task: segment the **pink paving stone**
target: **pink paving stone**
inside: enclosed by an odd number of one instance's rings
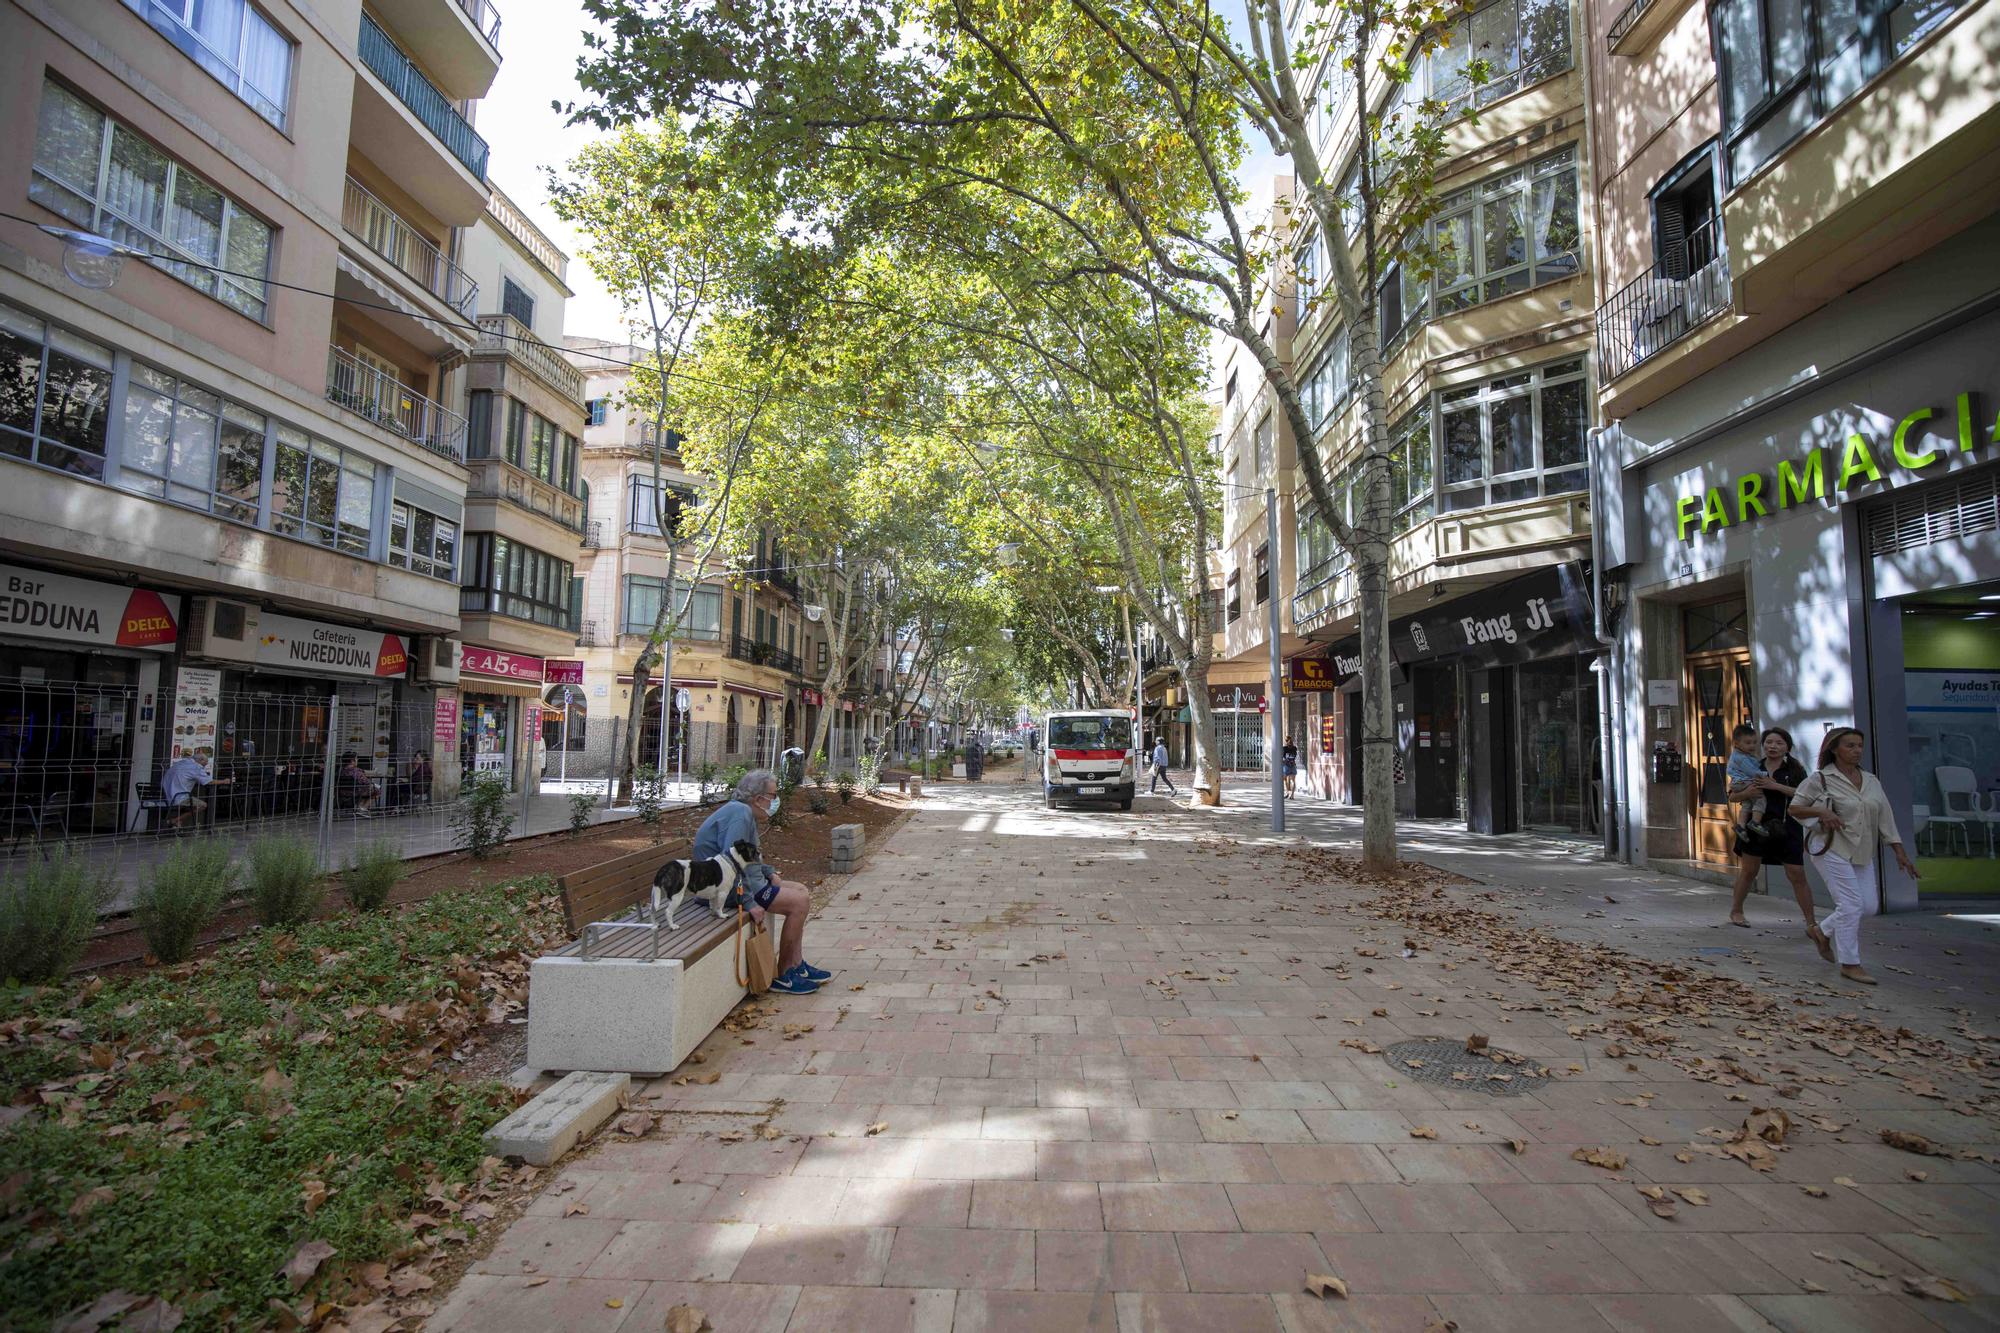
[[[1799,1290],[1797,1280],[1758,1257],[1735,1236],[1697,1233],[1681,1235],[1652,1233],[1597,1233],[1602,1245],[1641,1279],[1648,1290],[1665,1293],[1789,1293]]]
[[[973,1182],[904,1179],[860,1179],[848,1181],[831,1218],[841,1225],[884,1226],[958,1227],[967,1225]]]
[[[939,1105],[970,1106],[981,1107],[995,1105],[1018,1106],[1033,1102],[1037,1095],[1037,1082],[1030,1078],[962,1078],[946,1077],[940,1079],[937,1100]]]
[[[1258,1333],[1280,1333],[1281,1327],[1274,1304],[1268,1296],[1202,1293],[1120,1293],[1117,1298],[1120,1333]]]
[[[1339,1101],[1324,1083],[1309,1081],[1280,1081],[1275,1078],[1269,1082],[1246,1081],[1230,1084],[1241,1106],[1253,1108],[1337,1108]]]
[[[1273,1298],[1286,1333],[1416,1333],[1437,1321],[1432,1303],[1423,1296],[1351,1293],[1346,1299],[1321,1299],[1302,1292],[1277,1294]]]
[[[640,1278],[652,1280],[721,1281],[729,1278],[758,1231],[754,1225],[740,1224],[633,1221],[624,1223],[618,1233],[592,1262],[585,1275],[595,1278]]]
[[[990,1106],[985,1109],[981,1137],[992,1140],[1021,1140],[1032,1141],[1083,1140],[1091,1137],[1089,1112],[1082,1107]]]
[[[939,1083],[937,1077],[915,1078],[858,1075],[846,1077],[834,1101],[840,1103],[929,1105],[936,1101]]]
[[[1037,1145],[1036,1178],[1043,1180],[1115,1181],[1154,1180],[1158,1178],[1152,1147],[1139,1143],[1087,1142],[1044,1142]]]
[[[1383,1146],[1384,1153],[1404,1178],[1417,1183],[1508,1183],[1521,1181],[1522,1175],[1501,1155],[1506,1149],[1479,1145],[1459,1145],[1428,1143],[1402,1143]]]
[[[1432,1300],[1440,1315],[1464,1329],[1477,1329],[1484,1333],[1610,1333],[1610,1327],[1587,1295],[1439,1295]]]
[[[1501,1213],[1514,1230],[1526,1232],[1556,1232],[1579,1231],[1601,1235],[1614,1232],[1641,1232],[1649,1230],[1647,1221],[1613,1199],[1610,1191],[1630,1186],[1605,1186],[1594,1184],[1501,1184],[1477,1185],[1477,1193]]]
[[[1094,1231],[1104,1227],[1097,1186],[1089,1182],[1031,1180],[1027,1181],[979,1181],[974,1184],[969,1226],[984,1229]]]
[[[1174,1235],[1164,1232],[1126,1232],[1112,1233],[1045,1231],[1036,1233],[1036,1287],[1045,1291],[1093,1291],[1101,1288],[1116,1291],[1185,1291],[1187,1284]]]
[[[805,1143],[788,1140],[768,1141],[752,1138],[736,1143],[727,1143],[715,1138],[703,1136],[690,1142],[675,1163],[676,1173],[683,1176],[741,1174],[775,1175],[790,1172],[805,1152]]]
[[[732,1176],[721,1178],[698,1215],[700,1220],[760,1224],[791,1222],[806,1217],[825,1217],[840,1196],[846,1182],[821,1178],[792,1175],[775,1177]]]
[[[1226,1143],[1311,1143],[1315,1137],[1293,1109],[1244,1109],[1239,1111],[1213,1110],[1196,1110],[1195,1115],[1206,1141]]]
[[[1247,1232],[1368,1232],[1378,1228],[1349,1187],[1343,1185],[1298,1183],[1232,1183],[1225,1187],[1242,1228]]]
[[[438,1333],[544,1333],[551,1329],[576,1330],[580,1333],[612,1333],[628,1320],[648,1287],[639,1280],[546,1279],[494,1276],[475,1273],[465,1276],[426,1326]],[[617,1309],[606,1304],[614,1299],[620,1303]]]
[[[995,1140],[988,1138],[976,1142],[916,1141],[917,1154],[911,1172],[916,1178],[958,1180],[1007,1179],[1030,1180],[1034,1178],[1036,1144],[1020,1140]]]
[[[877,1138],[820,1138],[812,1142],[794,1169],[794,1175],[823,1177],[911,1177],[922,1145],[919,1141]]]
[[[800,1292],[797,1286],[735,1282],[729,1283],[656,1282],[649,1284],[636,1306],[628,1302],[630,1317],[620,1333],[651,1333],[664,1328],[667,1314],[676,1305],[687,1304],[703,1311],[714,1329],[737,1333],[784,1333],[795,1311]],[[549,1324],[551,1331],[565,1326]]]
[[[951,1333],[956,1292],[949,1290],[892,1290],[850,1287],[809,1287],[800,1291],[788,1329],[790,1333],[826,1333],[850,1330],[868,1333]]]
[[[1138,1105],[1131,1080],[1090,1080],[1044,1079],[1038,1081],[1036,1102],[1041,1107],[1105,1107]]]
[[[1581,1234],[1540,1233],[1462,1235],[1458,1238],[1466,1251],[1492,1275],[1500,1291],[1557,1294],[1633,1292],[1645,1290],[1647,1285],[1592,1236]]]
[[[1032,1290],[1034,1286],[1034,1231],[981,1231],[975,1239],[962,1229],[902,1227],[896,1232],[883,1285],[894,1287],[973,1288],[997,1290]]]
[[[621,1220],[578,1216],[570,1217],[523,1217],[505,1231],[492,1251],[475,1265],[475,1271],[504,1276],[581,1277],[624,1225]]]
[[[1744,1298],[1745,1303],[1784,1333],[1933,1333],[1938,1327],[1910,1298],[1891,1295],[1841,1296],[1818,1295],[1752,1296]]]
[[[1394,1110],[1364,1110],[1309,1108],[1300,1112],[1300,1118],[1318,1142],[1384,1144],[1405,1141],[1413,1122],[1402,1113]]]
[[[1134,1080],[1133,1089],[1139,1106],[1151,1108],[1234,1108],[1240,1105],[1232,1085],[1223,1081],[1187,1081],[1175,1079]]]
[[[1472,1185],[1463,1184],[1364,1183],[1353,1186],[1354,1195],[1377,1228],[1385,1232],[1441,1232],[1510,1231],[1512,1226]]]
[[[1597,1295],[1588,1299],[1610,1327],[1635,1333],[1739,1333],[1762,1326],[1764,1318],[1734,1295],[1629,1295]]]
[[[1265,1147],[1280,1180],[1305,1183],[1376,1181],[1398,1181],[1402,1177],[1376,1147],[1364,1145],[1329,1144],[1272,1144]]]
[[[1351,1291],[1426,1294],[1453,1292],[1489,1292],[1496,1289],[1493,1280],[1461,1247],[1457,1238],[1448,1234],[1431,1234],[1417,1245],[1408,1234],[1376,1234],[1354,1235],[1321,1234],[1316,1238],[1330,1265],[1327,1271],[1347,1281]]]
[[[1292,1233],[1226,1234],[1217,1233],[1187,1233],[1176,1237],[1190,1290],[1275,1293],[1299,1290],[1306,1274],[1325,1271],[1325,1259],[1311,1235]]]
[[[1279,1178],[1263,1145],[1230,1143],[1163,1143],[1154,1145],[1153,1153],[1159,1180],[1171,1182],[1197,1182],[1270,1181]]]
[[[1088,1113],[1091,1139],[1105,1141],[1132,1141],[1149,1143],[1201,1141],[1202,1134],[1191,1110],[1156,1110],[1125,1108],[1093,1108]]]
[[[745,1250],[733,1276],[735,1281],[824,1286],[842,1285],[873,1286],[881,1284],[894,1234],[894,1228],[786,1224],[760,1226],[753,1243]]]
[[[1235,1231],[1241,1229],[1224,1187],[1219,1184],[1193,1184],[1105,1182],[1098,1187],[1107,1229],[1121,1231]]]
[[[1117,1333],[1117,1312],[1111,1292],[1086,1293],[960,1291],[957,1300],[953,1333],[1044,1333],[1048,1330],[1085,1330],[1089,1333]]]

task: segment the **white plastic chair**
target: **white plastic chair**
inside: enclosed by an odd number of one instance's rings
[[[1993,824],[2000,816],[1984,809],[1973,770],[1963,766],[1940,766],[1934,770],[1934,778],[1942,799],[1942,814],[1932,816],[1933,823],[1957,828],[1964,842],[1966,855],[1971,856],[1968,825],[1977,823],[1985,829],[1989,858],[1993,853]]]

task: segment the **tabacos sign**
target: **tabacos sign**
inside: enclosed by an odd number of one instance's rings
[[[45,573],[10,565],[0,565],[0,632],[83,645],[172,650],[178,641],[179,597],[80,578]]]
[[[1701,493],[1681,496],[1676,502],[1676,538],[1685,544],[1696,534],[1738,526],[1806,503],[1835,498],[1865,482],[1881,482],[1885,463],[1915,474],[1947,457],[1948,450],[1935,447],[1935,441],[1917,431],[1937,415],[1931,407],[1917,409],[1899,420],[1890,436],[1886,458],[1878,454],[1883,442],[1850,432],[1835,464],[1833,446],[1810,446],[1799,460],[1779,459],[1775,475],[1755,471],[1736,477],[1732,485],[1709,487]],[[1970,453],[1978,446],[1971,393],[1960,393],[1955,400],[1957,451]],[[2000,419],[1995,420],[1984,443],[2000,443]],[[1930,440],[1932,447],[1918,447]]]

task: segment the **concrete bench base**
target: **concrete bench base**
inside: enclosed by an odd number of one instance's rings
[[[492,1155],[518,1158],[535,1167],[552,1165],[620,1109],[629,1090],[630,1080],[625,1073],[573,1072],[526,1103],[483,1136]]]
[[[693,958],[600,957],[587,961],[573,954],[547,955],[531,963],[526,1068],[540,1071],[577,1070],[617,1071],[637,1075],[665,1074],[680,1065],[747,993],[736,981],[735,940],[726,930],[715,943]],[[784,918],[774,913],[768,917],[777,946]]]

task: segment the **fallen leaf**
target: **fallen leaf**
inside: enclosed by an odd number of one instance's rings
[[[1517,1139],[1508,1139],[1507,1144],[1514,1155],[1523,1155],[1527,1150],[1527,1142]]]
[[[1670,1219],[1677,1216],[1677,1206],[1670,1200],[1661,1200],[1648,1203],[1649,1209],[1657,1216],[1663,1219]]]
[[[1890,1147],[1915,1154],[1945,1156],[1947,1151],[1924,1136],[1903,1130],[1884,1128],[1879,1133],[1880,1140]]]
[[[1850,1177],[1844,1176],[1836,1176],[1831,1183],[1849,1188],[1859,1188],[1858,1183]]]
[[[72,1312],[57,1326],[58,1333],[92,1333],[145,1299],[139,1295],[121,1290],[115,1290],[100,1297],[89,1306]]]
[[[1475,1033],[1468,1036],[1465,1048],[1468,1053],[1478,1053],[1487,1049],[1490,1040],[1486,1035]]]
[[[590,1211],[588,1204],[578,1201],[566,1206],[562,1215],[565,1218],[573,1216],[588,1216]]]
[[[1437,1132],[1434,1128],[1427,1126],[1416,1126],[1409,1130],[1410,1137],[1419,1139],[1436,1140]]]
[[[1816,1185],[1806,1185],[1801,1187],[1803,1192],[1814,1198],[1827,1198],[1829,1193],[1825,1187]]]
[[[1571,1153],[1572,1159],[1608,1170],[1623,1170],[1628,1163],[1625,1155],[1609,1148],[1601,1147],[1578,1148]]]
[[[1305,1278],[1304,1290],[1322,1300],[1330,1293],[1341,1298],[1346,1298],[1348,1294],[1347,1284],[1339,1278],[1329,1274],[1318,1274],[1308,1273]]]
[[[1846,1256],[1840,1256],[1840,1261],[1872,1277],[1879,1278],[1888,1278],[1890,1274],[1888,1270],[1871,1260]]]
[[[310,1217],[326,1202],[329,1192],[325,1183],[316,1179],[308,1179],[301,1183],[301,1205],[306,1215]]]
[[[315,1240],[303,1243],[284,1266],[282,1273],[293,1290],[300,1290],[310,1281],[324,1263],[336,1253],[335,1247],[324,1241]]]
[[[607,1308],[616,1309],[622,1308],[624,1303],[622,1298],[611,1297],[606,1299],[604,1303]]]
[[[1906,1178],[1914,1182],[1922,1183],[1928,1180],[1928,1173],[1922,1170],[1910,1169],[1906,1171]]]
[[[1679,1197],[1692,1206],[1708,1206],[1709,1199],[1705,1192],[1698,1188],[1689,1187],[1685,1188],[1676,1188],[1675,1192]]]
[[[678,1304],[668,1311],[664,1327],[667,1333],[709,1333],[713,1326],[703,1310],[688,1304]]]
[[[654,1125],[653,1117],[648,1112],[634,1111],[620,1116],[615,1123],[616,1132],[636,1137],[645,1135]]]
[[[871,1137],[879,1135],[886,1130],[889,1126],[887,1122],[875,1122],[868,1125],[866,1129],[866,1135]]]
[[[1934,1276],[1905,1275],[1901,1281],[1906,1293],[1917,1297],[1955,1303],[1963,1303],[1967,1299],[1965,1293],[1949,1280]]]

